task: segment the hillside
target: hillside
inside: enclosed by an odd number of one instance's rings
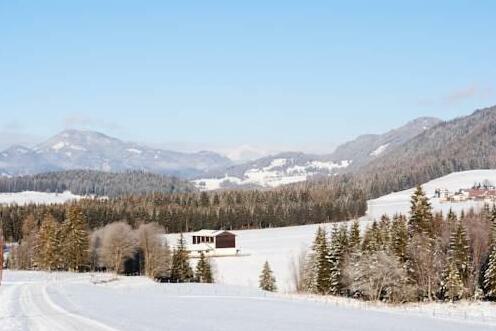
[[[338,160],[351,160],[351,169],[356,169],[386,154],[405,143],[418,135],[442,122],[440,119],[428,117],[420,117],[405,124],[404,126],[394,129],[382,134],[371,134],[363,135],[351,141],[341,145],[331,154],[327,156],[329,159]]]
[[[361,136],[338,147],[334,153],[323,155],[318,155],[290,152],[276,154],[245,163],[211,171],[192,182],[201,190],[213,190],[222,188],[243,187],[275,187],[286,184],[301,182],[313,177],[327,177],[331,175],[350,172],[357,169],[382,155],[386,155],[392,150],[419,134],[441,122],[438,118],[423,117],[409,122],[403,126],[389,131],[383,134],[370,134]]]
[[[367,193],[369,197],[377,197],[391,192],[403,190],[453,172],[477,169],[490,169],[496,167],[496,106],[479,110],[468,116],[441,123],[425,131],[386,154],[379,157],[361,168],[357,172],[357,180]]]
[[[21,146],[13,146],[0,153],[0,176],[29,175],[52,171],[82,169],[115,172],[120,172],[130,170],[142,170],[159,174],[178,175],[185,177],[199,175],[203,172],[230,165],[231,161],[227,158],[212,152],[185,153],[163,150],[131,142],[127,142],[93,131],[68,130],[62,132],[32,148]]]
[[[261,266],[265,260],[269,261],[278,279],[281,290],[290,290],[294,287],[290,266],[300,255],[302,250],[310,248],[319,224],[291,226],[292,227],[233,231],[236,235],[238,246],[248,256],[234,257],[225,257],[213,258],[215,263],[220,281],[227,284],[245,286],[256,287]],[[427,182],[423,186],[432,204],[434,211],[442,211],[446,214],[451,208],[456,212],[467,211],[471,208],[479,209],[483,206],[483,202],[471,201],[452,203],[442,203],[437,199],[432,199],[435,188],[445,188],[453,192],[462,188],[470,188],[473,184],[487,180],[496,183],[496,170],[475,170],[455,173]],[[408,190],[387,195],[367,202],[367,214],[359,219],[362,229],[371,223],[373,219],[379,219],[382,215],[387,214],[391,217],[398,213],[408,214],[410,206],[410,200],[413,189],[409,188]],[[178,237],[178,234],[169,234],[168,238],[170,244],[175,244]],[[329,231],[335,223],[326,223],[325,226]],[[190,236],[186,235],[186,239],[190,240]]]
[[[167,193],[192,192],[196,189],[187,182],[174,177],[170,177],[148,173],[140,171],[133,171],[116,173],[88,170],[71,170],[67,171],[53,172],[40,174],[15,177],[0,177],[0,192],[14,192],[33,191],[59,193],[66,191],[79,195],[92,195],[112,197],[124,195],[155,193]]]

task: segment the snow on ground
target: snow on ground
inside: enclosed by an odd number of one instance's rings
[[[279,288],[283,291],[293,291],[294,283],[292,279],[291,264],[302,252],[310,247],[318,225],[305,225],[292,227],[251,230],[231,231],[236,234],[237,246],[245,256],[224,257],[212,258],[217,270],[217,277],[219,282],[227,284],[254,287],[258,287],[258,277],[265,259],[269,262],[277,279]],[[368,201],[368,208],[367,215],[360,220],[363,229],[374,219],[379,219],[384,213],[392,216],[396,213],[408,214],[410,199],[413,189],[390,194],[377,199]],[[470,187],[476,182],[481,182],[487,179],[496,184],[496,170],[476,170],[456,173],[428,182],[423,186],[429,196],[433,197],[435,188],[446,188],[451,191]],[[434,210],[442,210],[446,213],[450,208],[459,213],[462,209],[479,208],[483,206],[481,202],[470,201],[454,203],[442,203],[437,199],[431,199]],[[169,245],[175,245],[178,235],[172,234],[168,236]],[[326,229],[331,230],[333,224],[325,224]],[[190,234],[185,234],[187,242],[191,242]]]
[[[103,284],[93,284],[91,274],[24,272],[6,271],[4,275],[4,282],[0,287],[0,330],[6,331],[44,330],[49,331],[107,331],[194,330],[217,331],[232,330],[249,331],[253,330],[336,331],[369,330],[373,331],[394,330],[448,330],[452,331],[479,330],[494,330],[496,325],[490,316],[494,317],[496,312],[494,306],[483,306],[488,318],[476,318],[469,314],[464,316],[422,313],[418,311],[392,309],[371,304],[367,305],[353,301],[335,301],[329,298],[318,298],[272,294],[253,289],[215,284],[159,284],[142,277],[121,277],[116,281]]]
[[[370,153],[370,156],[378,156],[384,152],[390,144],[388,143],[380,146],[375,150]]]
[[[75,195],[68,191],[61,193],[50,193],[30,191],[23,191],[25,192],[13,193],[0,193],[0,204],[14,204],[23,205],[31,203],[42,204],[64,203],[68,201],[75,200],[82,198],[80,195]]]
[[[452,192],[472,187],[476,183],[481,183],[486,179],[493,183],[496,183],[496,170],[473,170],[471,171],[458,172],[430,181],[422,186],[427,195],[430,199],[433,209],[444,213],[448,212],[450,208],[454,211],[459,213],[462,210],[467,210],[471,208],[480,209],[485,204],[480,201],[469,201],[449,203],[443,203],[438,198],[434,198],[434,191],[438,188],[445,188]],[[407,214],[410,207],[410,198],[414,190],[414,188],[403,191],[393,193],[384,196],[377,199],[368,201],[368,210],[367,214],[371,217],[378,218],[384,214],[393,215],[397,213]]]
[[[260,168],[254,168],[246,170],[242,178],[226,175],[222,178],[206,178],[194,180],[191,182],[203,190],[216,190],[230,183],[240,185],[258,185],[264,187],[276,187],[282,185],[305,181],[307,177],[312,176],[323,170],[331,172],[335,169],[348,167],[352,162],[346,160],[339,163],[319,161],[310,161],[302,165],[296,165],[286,168],[283,167],[288,163],[288,159],[283,158],[273,159],[268,166]]]

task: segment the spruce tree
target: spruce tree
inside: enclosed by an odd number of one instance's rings
[[[329,252],[330,274],[329,293],[336,295],[340,294],[342,289],[343,266],[344,262],[344,258],[346,247],[347,241],[343,240],[342,231],[334,227],[332,234],[330,247]]]
[[[457,266],[452,262],[448,262],[447,269],[444,274],[441,286],[441,292],[445,300],[453,301],[461,299],[464,291],[464,287],[462,279],[458,271]]]
[[[61,255],[60,232],[58,224],[51,215],[46,215],[43,220],[37,238],[37,243],[35,253],[36,265],[41,269],[50,271],[57,270],[61,264]]]
[[[427,197],[420,184],[416,189],[411,198],[411,202],[410,215],[409,225],[410,235],[419,234],[423,234],[432,237],[433,233],[432,228],[432,219],[433,219],[431,206]]]
[[[259,287],[263,290],[273,292],[277,291],[276,281],[272,271],[269,265],[268,261],[266,261],[263,266],[263,268],[261,274],[259,278]]]
[[[193,272],[190,265],[189,258],[189,254],[186,248],[186,244],[183,235],[181,234],[176,247],[173,252],[172,261],[171,273],[171,277],[174,282],[189,282],[194,280]]]
[[[210,263],[203,252],[201,252],[196,268],[195,277],[197,282],[202,283],[212,283],[214,282]]]
[[[483,280],[483,284],[485,292],[486,297],[492,299],[496,299],[496,245],[493,243],[489,259],[487,269],[485,270]]]
[[[408,229],[406,221],[404,216],[400,215],[401,216],[395,216],[392,223],[391,228],[391,242],[390,244],[391,250],[400,261],[401,263],[405,263],[407,260],[408,235]]]
[[[329,259],[329,252],[325,230],[321,227],[319,227],[316,234],[315,240],[313,245],[314,257],[314,273],[315,281],[314,279],[315,292],[321,294],[328,294],[330,289],[331,271],[331,267]]]
[[[455,226],[451,234],[450,239],[448,257],[457,269],[460,276],[465,283],[468,280],[470,268],[470,247],[465,229],[461,221],[458,221]]]
[[[359,247],[361,239],[360,236],[360,227],[359,222],[356,220],[352,223],[348,237],[349,248],[351,252],[355,251]]]
[[[64,260],[66,267],[69,271],[79,271],[83,268],[88,265],[89,251],[89,236],[86,230],[86,219],[80,207],[76,205],[69,207],[66,219],[62,225],[61,231],[63,255],[64,255]]]

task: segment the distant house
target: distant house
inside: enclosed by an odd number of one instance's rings
[[[228,231],[222,230],[209,230],[203,229],[192,234],[192,241],[188,248],[192,256],[192,257],[199,256],[202,252],[206,255],[211,256],[229,256],[236,255],[240,252],[236,247],[236,235]]]

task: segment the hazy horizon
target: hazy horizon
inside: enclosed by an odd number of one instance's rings
[[[267,2],[234,3],[218,1],[206,3],[183,2],[175,5],[152,0],[145,4],[125,1],[103,3],[94,1],[72,2],[46,1],[42,3],[5,2],[0,6],[0,58],[0,108],[2,116],[0,127],[0,147],[4,148],[14,143],[31,145],[68,128],[95,130],[125,140],[182,151],[211,150],[234,156],[242,150],[258,155],[290,150],[311,153],[330,153],[337,145],[365,133],[382,133],[421,116],[432,116],[445,120],[469,114],[476,109],[496,104],[494,54],[496,50],[493,34],[496,24],[492,18],[496,4],[446,1],[405,3],[380,1],[364,10],[359,2],[334,3],[313,1],[303,3]]]

